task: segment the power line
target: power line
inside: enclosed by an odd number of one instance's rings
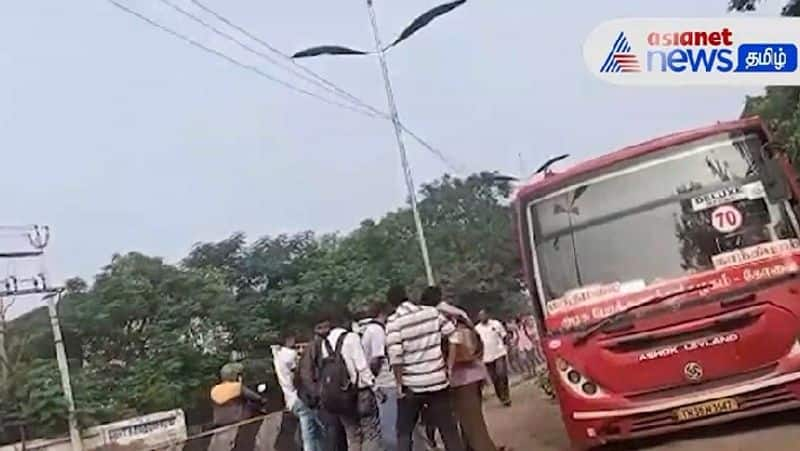
[[[385,112],[381,111],[314,71],[300,64],[290,56],[261,38],[231,20],[217,11],[207,6],[199,0],[189,0],[196,6],[213,17],[234,29],[278,55],[282,57],[295,66],[327,87],[334,92],[365,108],[387,120],[391,120],[391,116]],[[401,122],[400,125],[405,132],[426,149],[435,155],[443,164],[456,173],[464,172],[463,167],[461,165],[454,162],[441,151],[436,148],[411,130]],[[168,0],[160,0],[163,2],[168,2]]]
[[[399,122],[400,128],[421,145],[436,156],[443,163],[456,174],[461,174],[465,172],[463,166],[454,162],[441,151],[419,136],[414,132],[408,128],[401,122]]]
[[[136,17],[154,27],[186,42],[202,50],[215,55],[241,68],[251,71],[264,78],[281,85],[293,91],[315,98],[331,105],[350,110],[359,114],[365,115],[369,117],[379,117],[368,112],[328,99],[317,94],[294,85],[271,75],[254,66],[239,61],[220,51],[207,46],[187,36],[165,26],[146,16],[119,3],[115,0],[107,0],[112,4],[123,11]]]
[[[249,31],[233,22],[223,15],[202,3],[198,0],[189,0],[195,5],[218,20],[229,26],[283,58],[332,91],[337,93],[381,116],[387,119],[389,118],[388,114],[377,109],[328,80],[312,70],[298,63],[290,56]]]
[[[324,89],[329,92],[331,91],[315,80],[306,76],[291,68],[283,65],[279,61],[267,54],[246,44],[230,34],[223,31],[211,24],[195,15],[169,0],[158,0],[162,3],[168,6],[182,15],[196,22],[217,34],[236,44],[242,48],[264,59],[274,65],[306,81]],[[370,111],[363,114],[375,117],[381,116],[374,111]]]
[[[229,19],[197,0],[189,0],[195,5],[212,16],[285,59],[313,79],[303,76],[290,68],[282,65],[273,58],[266,54],[253,48],[167,0],[160,1],[219,35],[235,43],[246,50],[293,74],[306,81],[329,92],[345,98],[363,109],[334,101],[275,77],[252,65],[246,64],[220,51],[207,46],[202,43],[161,24],[143,14],[124,5],[115,0],[107,0],[112,4],[123,11],[134,16],[152,26],[241,68],[251,71],[268,80],[279,84],[291,90],[317,99],[329,104],[340,107],[371,118],[392,119],[388,114],[374,107],[312,70],[298,63],[288,55]],[[461,164],[456,164],[440,150],[435,147],[401,123],[401,128],[418,143],[435,156],[447,167],[456,174],[465,172]]]

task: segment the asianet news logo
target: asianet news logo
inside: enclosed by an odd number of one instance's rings
[[[762,43],[758,42],[736,43],[734,32],[728,26],[711,31],[701,30],[653,31],[646,33],[644,43],[638,49],[633,45],[624,31],[619,32],[600,68],[600,73],[635,73],[639,72],[684,73],[757,73],[761,72],[780,73],[793,72],[797,70],[798,58],[796,45],[791,43]]]
[[[652,32],[647,35],[647,44],[652,48],[658,48],[647,51],[647,71],[653,70],[679,72],[689,70],[693,72],[702,71],[709,72],[713,71],[728,72],[734,69],[733,33],[727,27],[714,32],[697,31],[669,32],[665,33]]]

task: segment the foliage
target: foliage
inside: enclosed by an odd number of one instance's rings
[[[786,86],[771,86],[766,88],[764,96],[747,96],[743,116],[759,115],[764,119],[772,131],[775,142],[782,145],[794,162],[799,161],[800,151],[800,87]],[[756,9],[761,0],[730,0],[729,9],[736,11],[751,11]],[[788,0],[781,11],[783,16],[800,16],[800,0]]]
[[[215,381],[218,368],[234,356],[245,358],[248,380],[263,380],[271,367],[269,348],[284,328],[307,334],[320,307],[334,307],[343,321],[359,315],[392,284],[406,285],[413,297],[426,285],[415,228],[409,209],[401,208],[377,220],[365,219],[357,229],[346,235],[317,235],[311,231],[262,237],[250,242],[244,233],[235,233],[222,241],[196,244],[183,261],[176,265],[138,253],[115,255],[90,284],[78,278],[67,281],[67,293],[58,305],[80,423],[86,426],[160,410],[184,407],[192,424],[206,420],[208,390]],[[471,313],[485,307],[502,316],[529,308],[521,291],[519,255],[511,238],[511,218],[505,202],[510,186],[486,171],[463,178],[445,176],[421,187],[419,208],[436,277],[448,298]],[[1,413],[22,416],[30,426],[29,435],[42,436],[65,433],[66,412],[57,371],[47,310],[41,307],[9,323],[7,340],[11,375],[0,407]],[[748,97],[743,115],[760,114],[794,158],[800,151],[800,87],[769,87],[763,96]],[[752,11],[759,0],[730,0],[731,10]],[[554,393],[546,371],[537,375],[538,384],[550,397]],[[783,15],[799,15],[800,1],[787,1]],[[684,251],[687,265],[697,264],[689,243]],[[678,223],[676,233],[686,229]]]
[[[165,409],[184,408],[191,424],[207,420],[208,391],[216,379],[218,368],[233,356],[242,357],[247,365],[246,377],[254,383],[270,379],[271,361],[269,346],[284,328],[308,335],[316,312],[322,307],[334,307],[344,321],[363,314],[365,306],[382,297],[390,284],[404,284],[415,296],[426,284],[411,212],[406,208],[391,212],[379,220],[364,220],[357,229],[346,235],[316,235],[311,231],[262,237],[251,242],[240,232],[220,241],[197,244],[177,266],[136,252],[113,256],[91,285],[77,278],[67,281],[68,292],[59,305],[79,419],[86,426]],[[447,176],[421,187],[419,206],[436,275],[451,301],[462,304],[469,312],[489,306],[499,314],[514,313],[527,307],[520,290],[518,254],[511,238],[510,214],[505,202],[510,187],[487,172],[461,179]],[[15,390],[3,401],[23,414],[36,436],[64,433],[66,412],[53,356],[52,336],[46,309],[35,310],[8,325]]]
[[[729,0],[729,10],[734,11],[739,11],[743,12],[754,11],[762,0]],[[796,0],[788,0],[782,8],[782,15],[787,16],[795,16],[800,15],[800,1]]]
[[[748,96],[743,115],[760,115],[766,122],[773,134],[773,139],[785,149],[795,162],[800,154],[800,110],[798,106],[800,102],[800,88],[794,87],[773,86],[767,87],[764,96]]]
[[[19,403],[21,416],[31,423],[35,422],[41,433],[50,435],[63,430],[66,425],[66,406],[61,393],[59,374],[54,360],[45,360],[37,359],[26,365],[23,378],[21,372],[17,373],[13,395]]]

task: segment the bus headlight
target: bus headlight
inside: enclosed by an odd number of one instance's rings
[[[598,391],[598,387],[593,383],[588,381],[583,384],[582,384],[581,388],[584,393],[590,396],[596,395]]]
[[[563,359],[557,358],[556,365],[560,377],[564,385],[577,395],[587,398],[594,398],[606,396],[605,392],[595,383],[587,378]]]
[[[569,370],[567,373],[567,379],[573,384],[577,384],[581,382],[582,376],[577,371],[573,369],[574,370]]]

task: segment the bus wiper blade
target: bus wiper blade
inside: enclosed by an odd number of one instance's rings
[[[593,335],[607,326],[616,322],[633,311],[647,306],[656,304],[681,295],[709,288],[713,285],[705,284],[682,290],[661,296],[656,296],[641,303],[630,306],[603,319],[576,337],[572,345],[579,346],[583,344]]]

